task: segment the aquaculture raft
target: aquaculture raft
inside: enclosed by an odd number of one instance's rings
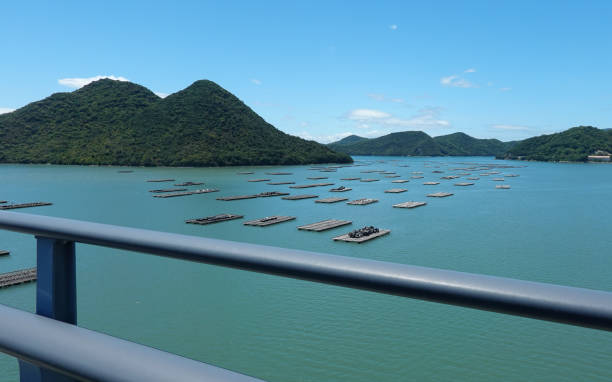
[[[512,188],[508,185],[496,185],[495,188],[498,189],[509,189]]]
[[[254,196],[259,197],[271,197],[280,196],[289,195],[289,193],[273,191],[271,192],[263,192],[256,195]]]
[[[160,198],[165,198],[178,197],[191,195],[200,194],[210,193],[220,191],[217,189],[200,189],[198,190],[188,191],[172,193],[162,193],[164,194],[153,195],[153,197]]]
[[[204,185],[204,182],[196,182],[188,181],[183,183],[173,184],[176,186],[191,186],[200,185]]]
[[[202,218],[190,219],[185,221],[186,223],[193,224],[204,225],[221,222],[231,220],[243,218],[243,215],[227,214],[220,214],[216,215]]]
[[[471,182],[461,182],[459,183],[455,183],[454,186],[471,186],[475,184]]]
[[[333,192],[344,192],[352,190],[352,188],[346,188],[348,187],[340,186],[342,187],[334,188],[333,188],[328,191]]]
[[[398,188],[395,188],[387,190],[383,191],[386,193],[402,193],[407,191],[407,189]]]
[[[294,173],[288,172],[267,172],[264,174],[269,175],[291,175]]]
[[[290,188],[296,189],[309,188],[315,187],[324,186],[334,185],[334,183],[318,183],[316,184],[298,185],[294,186],[290,186]]]
[[[252,179],[248,180],[248,182],[260,182],[269,181],[272,179]]]
[[[424,182],[423,185],[436,185],[440,184],[440,182]]]
[[[216,200],[227,201],[239,200],[246,199],[250,199],[257,198],[257,195],[244,195],[240,196],[230,196],[217,198]]]
[[[175,181],[175,179],[152,179],[150,180],[145,181],[147,182],[168,182]]]
[[[371,178],[373,179],[361,179],[360,182],[372,182],[379,181],[379,179],[375,179]]]
[[[335,203],[348,200],[348,198],[336,197],[328,197],[330,198],[325,198],[316,200],[315,202],[318,203]]]
[[[366,205],[378,202],[378,200],[377,199],[367,198],[361,198],[363,199],[352,200],[354,201],[347,202],[347,204],[352,205]]]
[[[367,236],[363,236],[358,238],[351,238],[348,233],[334,238],[332,239],[335,241],[342,241],[347,242],[362,243],[388,234],[392,231],[388,229],[382,229],[384,230],[379,230],[379,232],[371,234]]]
[[[505,179],[503,178],[493,178],[492,181],[505,181]]]
[[[408,201],[406,202],[405,202],[393,205],[393,207],[398,208],[414,208],[426,205],[428,203],[424,202],[418,202],[412,201]]]
[[[481,178],[477,177],[469,177],[465,179],[469,180],[478,180]]]
[[[32,268],[26,269],[0,274],[0,288],[7,287],[14,285],[35,281],[37,278],[37,268],[36,267]]]
[[[328,177],[322,176],[320,177],[307,177],[307,179],[311,180],[315,180],[328,179]]]
[[[312,198],[316,198],[319,196],[317,195],[310,195],[307,194],[303,195],[298,195],[286,196],[282,197],[282,199],[287,200],[299,200]]]
[[[172,188],[168,189],[159,189],[151,190],[148,192],[155,193],[165,193],[172,192],[187,191],[187,189],[185,188]]]
[[[347,181],[358,180],[362,178],[358,177],[350,177],[348,178],[341,178],[341,180]]]
[[[341,220],[329,219],[331,220],[326,220],[306,225],[297,227],[299,230],[303,230],[319,232],[350,224],[352,223],[351,221]]]
[[[405,183],[409,182],[409,180],[403,179],[399,179],[397,180],[393,180],[392,183]]]
[[[385,175],[385,178],[396,178],[400,177],[400,175]]]
[[[454,195],[453,193],[441,192],[437,192],[439,193],[434,193],[426,195],[429,197],[435,197],[439,198],[446,197]]]
[[[412,179],[420,179],[424,178],[423,176],[415,175],[416,176],[411,176]]]
[[[44,202],[33,202],[31,203],[14,204],[4,205],[0,206],[0,210],[7,210],[12,209],[25,208],[43,206],[47,206],[52,205],[52,203]]]
[[[7,250],[0,250],[0,256],[10,255],[9,254],[11,253]]]
[[[254,172],[239,172],[236,174],[241,175],[247,175],[254,174]]]
[[[245,222],[244,225],[255,226],[261,226],[259,227],[267,226],[279,223],[288,221],[293,220],[296,218],[292,216],[269,216],[271,217],[266,217]]]
[[[285,182],[269,182],[266,184],[271,185],[280,185],[295,184],[295,182],[289,181]]]

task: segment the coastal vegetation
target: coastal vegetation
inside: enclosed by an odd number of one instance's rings
[[[353,161],[347,154],[335,152],[324,145],[285,134],[268,123],[232,94],[213,82],[205,80],[197,81],[187,88],[163,99],[144,87],[130,82],[101,79],[71,93],[57,93],[40,101],[32,103],[11,113],[0,115],[0,162],[97,165],[198,166],[251,165],[273,165],[319,163],[348,163]]]

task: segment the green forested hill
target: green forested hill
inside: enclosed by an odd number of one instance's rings
[[[457,133],[433,138],[423,132],[417,131],[405,131],[407,132],[394,133],[373,139],[369,139],[353,135],[328,145],[332,149],[354,155],[401,155],[424,156],[493,156],[502,154],[515,142],[504,142],[494,139],[477,139],[463,133]]]
[[[560,133],[538,136],[521,141],[511,148],[503,157],[509,159],[519,159],[545,161],[586,161],[588,155],[594,154],[597,150],[612,152],[612,130],[603,130],[589,126],[578,126]]]
[[[292,164],[338,162],[344,163],[352,161],[348,155],[334,152],[324,145],[285,134],[266,122],[232,94],[210,81],[197,81],[186,89],[162,99],[144,87],[132,83],[102,79],[71,93],[57,93],[45,99],[28,105],[11,113],[0,115],[0,162],[78,164],[201,166],[264,164]]]

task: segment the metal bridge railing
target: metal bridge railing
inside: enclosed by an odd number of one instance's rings
[[[127,381],[200,381],[204,380],[227,381],[252,381],[256,379],[140,345],[76,327],[75,242],[102,246],[251,271],[448,304],[610,331],[612,327],[612,293],[608,292],[384,262],[175,234],[66,219],[9,212],[0,212],[0,229],[35,235],[37,239],[37,264],[38,270],[36,315],[0,306],[0,350],[20,359],[21,381],[41,381],[47,382],[80,380]]]

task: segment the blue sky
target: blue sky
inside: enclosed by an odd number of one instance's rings
[[[4,1],[0,15],[1,54],[0,59],[0,113],[12,110],[57,92],[69,91],[97,76],[113,76],[141,84],[162,95],[179,91],[199,79],[209,79],[225,87],[281,131],[326,143],[350,134],[374,137],[395,131],[422,130],[433,136],[462,131],[479,138],[519,139],[563,130],[580,124],[612,128],[612,1],[379,1],[257,1],[175,1],[36,2]]]

